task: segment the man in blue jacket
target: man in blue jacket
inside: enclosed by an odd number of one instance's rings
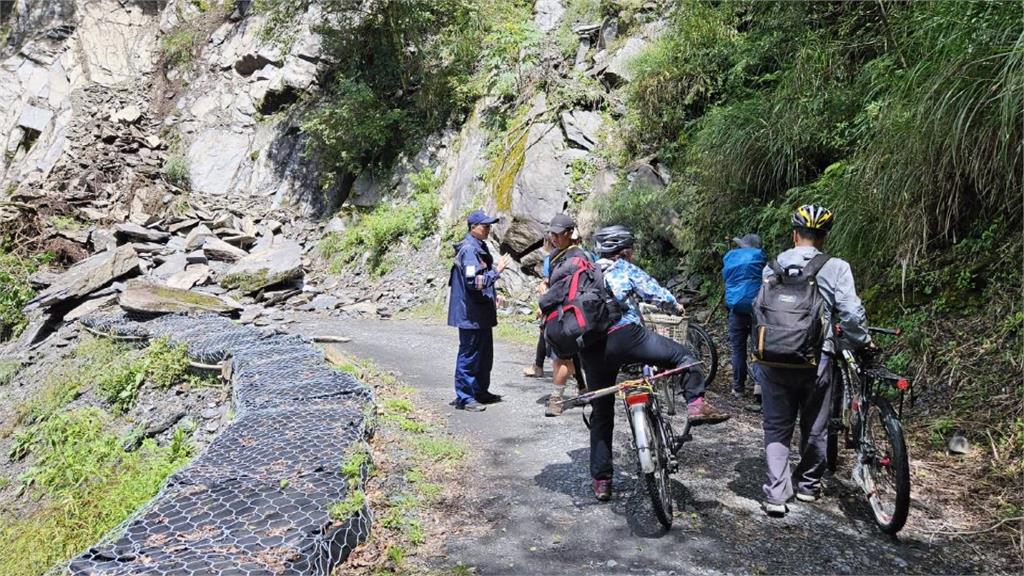
[[[732,366],[733,372],[732,395],[738,398],[743,397],[748,373],[747,354],[747,344],[750,334],[752,322],[752,304],[760,288],[762,281],[762,272],[766,263],[766,256],[761,247],[761,238],[756,234],[751,233],[732,240],[738,247],[727,252],[723,259],[723,277],[725,281],[725,301],[728,312],[729,337],[732,350]],[[754,385],[755,402],[760,403],[760,393],[756,372],[751,374]]]
[[[455,247],[455,260],[450,273],[450,295],[447,325],[459,328],[459,346],[454,378],[456,398],[454,402],[456,409],[478,412],[486,410],[484,404],[501,401],[501,397],[489,391],[493,354],[492,328],[497,324],[496,311],[496,283],[508,262],[508,256],[502,256],[496,263],[485,245],[492,225],[499,219],[488,215],[482,210],[476,210],[467,216],[468,233]]]

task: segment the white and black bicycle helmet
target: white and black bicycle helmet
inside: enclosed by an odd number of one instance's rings
[[[634,236],[630,230],[624,226],[620,225],[612,225],[598,230],[595,234],[595,248],[599,255],[614,255],[626,249],[633,248],[635,241]]]

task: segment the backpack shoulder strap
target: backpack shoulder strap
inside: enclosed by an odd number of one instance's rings
[[[812,258],[803,268],[802,275],[806,277],[815,277],[824,265],[830,260],[831,256],[824,253],[819,253]]]
[[[785,270],[782,268],[777,259],[772,259],[768,264],[774,275],[774,279],[780,281],[785,277]]]

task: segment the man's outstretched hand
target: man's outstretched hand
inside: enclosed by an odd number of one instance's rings
[[[496,264],[496,269],[499,274],[507,267],[511,260],[511,257],[506,254],[501,256],[500,256]]]

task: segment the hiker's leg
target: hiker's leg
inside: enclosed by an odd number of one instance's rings
[[[546,340],[542,329],[539,334],[538,341],[536,347],[534,366],[536,367],[540,367],[542,372],[547,352]]]
[[[764,367],[761,373],[764,377],[762,384],[763,427],[766,464],[766,482],[762,488],[769,503],[783,504],[793,496],[793,491],[789,461],[790,446],[797,416],[799,383],[793,381],[801,377],[801,371],[768,367]]]
[[[829,357],[822,355],[816,378],[807,380],[803,392],[803,400],[800,410],[800,422],[801,434],[800,449],[801,458],[792,477],[798,491],[806,493],[816,493],[820,490],[821,480],[826,468],[826,460],[828,425],[830,414],[832,391],[832,363]]]
[[[454,381],[456,397],[456,403],[460,405],[474,399],[477,391],[477,380],[476,376],[480,350],[480,343],[479,330],[459,328],[459,347],[456,362]]]
[[[479,330],[481,339],[480,348],[480,358],[477,370],[476,394],[485,394],[489,392],[491,373],[493,366],[493,335],[492,328],[483,328]]]
[[[591,415],[590,442],[590,470],[593,479],[611,479],[613,472],[612,445],[615,395],[609,395],[596,400],[592,404],[593,410]],[[587,380],[591,390],[601,389],[615,384],[618,368],[607,363],[605,356],[606,342],[602,340],[589,346],[580,354]]]
[[[751,318],[749,314],[738,313],[730,309],[728,317],[728,332],[731,349],[731,358],[733,375],[732,390],[738,392],[743,392],[748,375],[747,360],[747,341],[750,331]]]

